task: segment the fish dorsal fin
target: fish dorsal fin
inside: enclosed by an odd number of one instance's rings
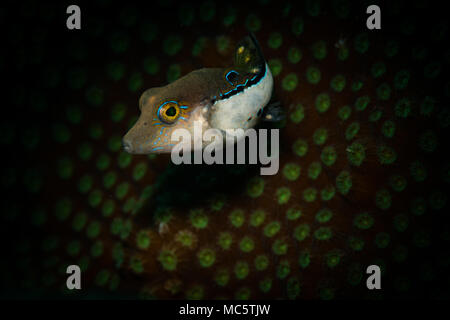
[[[262,70],[265,65],[265,60],[259,45],[256,39],[252,33],[251,33],[238,43],[235,53],[235,68],[241,71],[255,74]]]

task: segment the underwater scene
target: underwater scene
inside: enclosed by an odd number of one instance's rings
[[[449,193],[450,60],[449,21],[443,9],[429,1],[272,0],[246,1],[182,1],[118,2],[106,0],[59,2],[31,1],[9,2],[0,10],[0,20],[4,21],[0,69],[6,83],[0,131],[3,164],[0,170],[2,255],[0,262],[1,299],[226,299],[230,300],[279,299],[450,299],[450,232],[448,199]],[[279,168],[275,174],[261,175],[261,164],[174,164],[168,148],[155,138],[160,130],[167,135],[175,126],[186,128],[196,114],[215,111],[213,127],[234,123],[225,111],[230,100],[237,101],[232,112],[253,108],[245,126],[279,131]],[[70,265],[77,265],[81,273],[81,290],[70,290],[66,282]],[[369,29],[367,7],[376,3],[381,10],[381,28]],[[81,28],[70,29],[66,8],[75,3],[81,11]],[[381,288],[368,289],[369,266],[376,265],[381,273]],[[131,142],[123,138],[139,126]],[[202,68],[221,68],[191,73]],[[171,97],[188,97],[182,101]]]

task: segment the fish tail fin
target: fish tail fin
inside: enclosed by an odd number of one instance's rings
[[[251,33],[239,42],[236,48],[235,55],[235,66],[239,69],[251,73],[260,73],[264,71],[265,67],[265,60],[258,42],[255,37],[253,33]]]

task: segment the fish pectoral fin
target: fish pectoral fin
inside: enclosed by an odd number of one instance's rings
[[[275,122],[282,121],[287,116],[281,106],[281,102],[274,102],[269,104],[264,108],[262,116],[262,120],[270,122]]]

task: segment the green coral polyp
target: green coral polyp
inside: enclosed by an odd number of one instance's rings
[[[331,210],[327,208],[323,208],[317,212],[316,217],[315,217],[317,222],[321,223],[325,223],[330,221],[333,216],[333,214]]]
[[[247,194],[252,198],[256,198],[260,196],[263,193],[265,184],[264,180],[260,177],[255,177],[251,179],[250,179],[248,183],[247,184]]]
[[[401,70],[395,75],[394,80],[394,87],[399,90],[406,88],[406,87],[408,84],[410,77],[410,72],[407,70]]]
[[[407,118],[410,114],[412,109],[411,102],[409,98],[402,98],[398,100],[394,107],[394,112],[397,117],[402,118]]]
[[[109,63],[106,67],[106,71],[109,78],[110,78],[114,81],[119,81],[123,76],[125,72],[125,67],[122,63],[114,61],[114,62]]]
[[[370,102],[370,97],[366,95],[358,98],[357,99],[355,103],[355,108],[357,111],[361,111],[365,110]]]
[[[399,232],[404,232],[407,228],[409,224],[409,219],[407,215],[405,214],[398,214],[396,215],[395,215],[393,220],[394,228]]]
[[[110,199],[106,199],[102,206],[102,214],[104,217],[108,217],[112,215],[115,209],[115,204],[114,200]]]
[[[323,201],[328,201],[332,199],[334,197],[336,189],[335,188],[333,185],[329,185],[322,189],[320,194]]]
[[[263,271],[267,269],[270,263],[270,261],[266,254],[265,256],[263,253],[263,255],[259,255],[255,258],[254,262],[255,268],[257,271]]]
[[[386,189],[382,189],[378,191],[375,196],[375,203],[378,208],[382,210],[386,210],[390,208],[392,199],[392,197],[388,190]]]
[[[281,228],[281,226],[280,222],[276,221],[275,221],[268,223],[264,228],[264,234],[265,236],[270,238],[274,236],[278,233]]]
[[[317,240],[324,241],[330,240],[333,236],[333,233],[330,227],[320,227],[314,232],[314,236]]]
[[[316,67],[308,67],[306,71],[306,78],[309,84],[317,84],[320,82],[321,78],[321,71]]]
[[[258,209],[260,210],[256,210],[251,214],[250,219],[250,225],[254,227],[258,227],[261,225],[262,225],[265,220],[266,214],[264,210]]]
[[[230,214],[229,219],[232,225],[237,228],[241,227],[244,224],[245,220],[245,214],[243,210],[239,209],[234,209]]]
[[[373,226],[375,221],[372,215],[366,212],[365,212],[357,215],[354,219],[354,225],[359,229],[365,230],[370,228]]]
[[[288,202],[291,196],[291,191],[289,188],[285,187],[282,187],[277,189],[276,194],[277,200],[280,205],[285,204]]]
[[[337,250],[333,250],[333,251],[327,253],[325,257],[326,263],[329,268],[334,268],[340,263],[342,254],[341,252]]]
[[[355,251],[359,251],[363,250],[365,243],[363,239],[357,237],[351,236],[350,236],[348,240],[348,244],[351,249]]]
[[[318,60],[323,60],[327,55],[327,49],[326,42],[321,40],[316,42],[312,45],[312,53],[314,58]]]
[[[387,138],[391,138],[394,136],[396,128],[395,123],[394,121],[390,120],[386,120],[382,125],[381,130],[382,134]]]
[[[242,249],[240,250],[246,253],[253,251],[253,250],[255,247],[255,243],[253,239],[247,236],[243,238],[242,239],[239,244],[239,248]]]
[[[302,157],[307,153],[308,149],[308,144],[306,140],[300,138],[295,141],[292,147],[293,152],[297,155],[297,156]]]
[[[389,179],[389,184],[394,191],[399,192],[403,191],[406,187],[407,185],[407,181],[405,177],[401,175],[395,174],[396,175],[392,175]]]
[[[83,229],[87,222],[88,218],[86,213],[82,212],[80,212],[75,215],[72,221],[72,229],[77,232],[79,232]]]
[[[195,245],[196,239],[196,237],[194,233],[188,230],[179,230],[175,237],[175,241],[179,243],[180,245],[184,247],[191,248]]]
[[[136,241],[137,247],[143,250],[145,250],[149,248],[151,241],[150,237],[147,231],[145,230],[140,230],[136,236]]]
[[[276,269],[276,274],[277,278],[282,279],[284,279],[290,274],[291,270],[290,264],[288,260],[282,260],[278,265]]]
[[[346,128],[345,135],[345,136],[347,140],[351,140],[356,137],[360,129],[360,125],[359,122],[353,122]]]
[[[308,168],[308,177],[314,180],[316,180],[320,174],[322,170],[322,166],[320,162],[316,161],[315,161],[311,163]]]
[[[176,270],[178,262],[178,258],[173,250],[166,249],[162,249],[159,254],[158,259],[164,269],[170,271]]]
[[[292,21],[291,29],[292,31],[295,36],[299,36],[303,33],[304,27],[304,20],[300,17],[295,17]]]
[[[383,144],[384,145],[380,145],[377,149],[377,153],[380,164],[384,165],[385,164],[389,165],[395,162],[397,158],[397,154],[396,154],[395,150],[388,146]]]
[[[311,256],[309,252],[305,251],[303,251],[302,253],[301,251],[298,261],[298,263],[301,268],[304,269],[310,265],[311,260]]]
[[[366,156],[366,149],[364,145],[358,142],[354,142],[346,149],[347,153],[347,157],[350,163],[351,164],[355,166],[360,166],[364,160]]]
[[[361,54],[366,53],[369,47],[369,43],[368,34],[364,32],[359,34],[355,37],[354,43],[354,47],[357,52]]]
[[[376,90],[377,97],[379,100],[386,101],[390,99],[391,93],[391,89],[388,83],[383,83],[379,85]]]
[[[166,54],[170,56],[173,56],[178,53],[181,49],[183,45],[183,41],[181,37],[178,35],[171,35],[166,38],[165,39],[163,43],[163,49]]]
[[[101,256],[103,253],[103,242],[99,240],[96,240],[91,247],[90,253],[93,258],[97,258]]]
[[[341,171],[336,178],[336,183],[337,189],[340,193],[344,195],[348,194],[352,186],[352,179],[350,174],[348,171],[344,170],[345,171]]]
[[[434,131],[430,130],[427,130],[420,135],[419,140],[419,146],[424,152],[429,153],[430,153],[436,150],[438,144],[437,137],[437,136]]]
[[[249,14],[246,19],[245,23],[246,27],[249,31],[254,32],[258,31],[261,27],[262,24],[261,19],[260,19],[254,14]]]
[[[302,58],[302,51],[297,47],[291,47],[288,52],[287,59],[288,57],[289,62],[293,64],[297,64]]]
[[[233,238],[230,232],[221,232],[218,237],[218,245],[224,250],[226,250],[230,249],[231,245],[233,242]]]
[[[326,128],[319,128],[315,130],[313,134],[313,140],[316,145],[323,145],[326,141],[328,136],[328,132]]]
[[[389,245],[390,241],[390,236],[388,233],[384,232],[379,232],[375,237],[375,244],[379,249],[385,248]]]
[[[67,157],[63,157],[58,160],[57,168],[58,174],[61,179],[68,179],[72,176],[74,168],[74,164],[72,160],[71,159]]]
[[[190,221],[193,227],[197,229],[203,229],[207,227],[208,225],[208,217],[204,212],[202,209],[194,209],[190,211],[189,216]]]
[[[120,150],[122,146],[122,140],[120,136],[116,134],[115,134],[111,136],[108,141],[108,149],[113,152],[116,152]]]
[[[290,73],[284,77],[282,81],[282,85],[283,89],[289,92],[295,90],[298,84],[298,78],[296,74],[294,73]]]
[[[286,179],[290,181],[294,181],[297,180],[300,175],[301,169],[299,165],[295,163],[288,163],[284,166],[283,170],[283,174]]]
[[[429,199],[430,207],[434,210],[440,210],[445,207],[445,206],[447,202],[447,196],[444,192],[437,190],[439,191],[434,191],[430,194]]]
[[[244,261],[239,261],[235,263],[234,272],[237,279],[241,280],[246,278],[249,273],[250,269],[248,263]]]
[[[351,116],[352,110],[350,106],[347,105],[342,107],[338,110],[338,116],[340,120],[344,121],[346,120]]]
[[[372,75],[374,78],[378,78],[384,75],[386,71],[386,65],[381,61],[380,61],[373,64],[371,70]]]
[[[277,49],[282,45],[283,39],[282,35],[281,34],[277,32],[274,32],[269,35],[268,44],[268,46],[273,49]]]
[[[310,226],[307,224],[300,224],[294,229],[294,233],[293,235],[296,240],[300,242],[304,240],[309,236],[310,232]]]
[[[214,279],[217,285],[218,285],[221,287],[223,287],[227,285],[230,279],[230,275],[228,270],[226,269],[219,269],[215,274]]]
[[[54,208],[54,213],[58,220],[62,221],[66,220],[71,213],[72,211],[72,201],[69,197],[64,197],[57,201]]]
[[[332,78],[331,83],[330,81],[330,86],[335,92],[339,92],[338,93],[343,91],[346,85],[346,79],[344,75],[340,74]]]
[[[355,79],[351,85],[351,89],[353,92],[357,92],[358,91],[363,87],[364,83],[363,84],[362,80],[356,79],[356,81]]]
[[[294,123],[296,124],[301,123],[305,116],[304,108],[302,104],[297,104],[294,108],[294,109],[290,114],[290,120]]]
[[[328,146],[324,147],[321,153],[321,159],[323,163],[327,166],[332,166],[336,161],[337,157],[337,153],[334,147],[332,146]]]
[[[85,161],[90,159],[91,156],[93,151],[92,149],[92,145],[90,143],[86,142],[80,145],[78,149],[78,154],[81,160]]]
[[[424,215],[427,209],[427,204],[426,200],[422,197],[417,197],[412,200],[410,205],[411,211],[414,215],[419,216]]]
[[[289,245],[285,241],[281,239],[278,239],[274,241],[272,245],[272,250],[274,254],[279,255],[283,255],[287,253]]]
[[[101,229],[101,223],[98,221],[92,221],[86,228],[86,234],[88,238],[93,239],[99,236]]]
[[[202,249],[197,253],[197,257],[199,262],[202,267],[207,268],[213,265],[216,259],[216,255],[213,249],[207,248],[203,249]]]
[[[303,191],[303,199],[307,202],[313,202],[316,200],[317,194],[317,189],[313,188],[314,187],[309,187]]]
[[[316,98],[315,103],[316,109],[319,113],[323,113],[327,111],[330,108],[331,102],[330,96],[326,93],[320,93]]]
[[[277,76],[281,73],[283,65],[282,64],[281,60],[277,59],[271,59],[268,61],[268,65],[273,76]],[[291,77],[291,81],[292,79],[294,77]],[[289,77],[287,81],[288,83],[289,79]]]

